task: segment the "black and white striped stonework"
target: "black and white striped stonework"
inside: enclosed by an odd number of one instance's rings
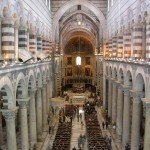
[[[127,29],[124,34],[123,38],[124,42],[123,41],[124,47],[124,58],[130,58],[131,56],[131,33],[130,29]]]
[[[36,37],[35,32],[31,31],[33,32],[30,32],[29,39],[29,50],[32,54],[33,57],[35,57],[36,53]]]
[[[106,46],[105,57],[109,57],[109,41],[106,41]]]
[[[19,49],[23,49],[27,50],[27,29],[24,27],[19,27],[18,36],[18,47]]]
[[[6,18],[2,20],[2,36],[1,34],[2,38],[2,54],[4,61],[9,62],[9,63],[14,62],[15,57],[14,46],[14,23],[13,19],[9,19],[11,18],[7,19]]]
[[[37,50],[38,52],[42,52],[42,39],[39,35],[37,38]]]
[[[133,32],[133,59],[138,59],[142,58],[142,50],[143,46],[142,48],[143,44],[142,46],[143,38],[142,40],[143,36],[142,38],[143,32],[143,27],[142,23],[137,23],[134,25]]]
[[[117,52],[118,56],[116,57],[121,58],[123,57],[123,33],[121,31],[119,34],[118,32],[117,41]]]
[[[150,59],[150,19],[147,19],[146,24],[146,59],[149,63]]]
[[[109,42],[109,57],[112,57],[112,39],[110,39]]]
[[[42,50],[46,55],[46,39],[44,37],[42,40]]]
[[[117,54],[117,37],[115,35],[112,39],[112,57],[115,58],[116,58]]]
[[[46,40],[46,54],[49,55],[50,55],[50,44],[49,40]]]

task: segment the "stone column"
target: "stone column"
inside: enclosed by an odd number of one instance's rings
[[[146,150],[150,149],[150,116],[149,118],[150,114],[150,99],[148,98],[142,98],[143,104],[144,104],[145,114],[145,127],[144,142],[144,150]]]
[[[114,82],[113,83],[112,96],[112,123],[115,123],[116,124],[117,110],[117,86],[115,82],[115,80],[113,80]]]
[[[136,59],[134,60],[138,59],[142,59],[142,49],[143,51],[142,46],[142,41],[143,35],[142,37],[143,29],[143,25],[140,21],[136,21],[138,22],[134,23],[133,30],[133,59]]]
[[[118,89],[117,104],[117,117],[116,128],[117,138],[117,142],[121,142],[122,135],[123,121],[123,93],[121,83],[119,83]]]
[[[37,132],[38,140],[41,140],[42,134],[42,120],[43,122],[42,117],[42,92],[41,94],[42,87],[38,87],[36,95],[36,105],[37,119]]]
[[[42,95],[43,99],[42,108],[43,112],[42,110],[42,123],[43,131],[46,131],[47,123],[47,114],[46,107],[47,109],[46,103],[47,105],[46,94],[46,83],[47,85],[46,81],[44,84],[43,82]]]
[[[130,125],[130,114],[131,116],[130,111],[130,94],[129,89],[125,88],[127,89],[124,89],[124,102],[123,117],[123,134],[122,139],[123,147],[124,147],[126,143],[130,143],[130,134],[131,130]]]
[[[3,18],[2,23],[2,34],[1,32],[2,38],[1,36],[2,40],[2,53],[4,61],[8,63],[14,63],[15,58],[14,45],[14,19],[11,17],[5,17],[7,18]]]
[[[18,62],[19,57],[18,44],[18,25],[16,24],[14,28],[14,37],[15,35],[14,39],[15,53],[15,61]]]
[[[117,56],[118,58],[122,58],[123,56],[123,33],[121,29],[117,36]]]
[[[150,19],[149,15],[146,19],[146,45],[150,45],[150,33],[149,35],[150,29]],[[150,62],[150,46],[146,46],[146,61],[149,62]]]
[[[141,115],[141,97],[142,97],[140,93],[133,91],[131,91],[131,94],[133,98],[133,104],[132,119],[132,124],[131,139],[131,150],[137,150],[139,149],[140,139],[140,131]]]
[[[112,104],[111,106],[112,102],[112,87],[111,80],[112,79],[108,78],[108,83],[109,81],[108,85],[109,83],[108,88],[108,116],[111,117]]]
[[[3,144],[4,144],[3,139],[3,133],[2,120],[2,113],[0,111],[0,149]]]
[[[37,141],[37,134],[36,121],[36,117],[35,102],[35,95],[36,89],[31,90],[29,91],[29,95],[31,99],[30,98],[29,108],[30,106],[29,111],[29,134],[30,140],[29,138],[30,142],[30,147],[32,147]]]
[[[18,108],[13,108],[15,109],[7,110],[1,109],[2,113],[3,117],[4,116],[6,122],[6,126],[7,142],[7,150],[17,150],[16,136],[16,132],[15,123],[16,115]]]
[[[50,79],[48,79],[47,82],[46,90],[47,90],[46,96],[47,98],[47,105],[46,103],[47,107],[46,110],[47,108],[47,114],[49,114],[49,104],[50,92]]]
[[[28,129],[27,114],[27,106],[29,99],[29,98],[25,99],[17,99],[18,103],[20,107],[19,106],[20,110],[21,125],[21,139],[22,147],[21,145],[22,149],[23,150],[29,150],[29,144],[28,133]]]

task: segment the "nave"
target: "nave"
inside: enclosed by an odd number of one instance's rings
[[[94,103],[94,99],[89,99],[83,101],[80,99],[78,105],[75,99],[70,105],[70,102],[65,102],[64,105],[65,110],[67,110],[67,115],[72,113],[71,109],[72,110],[76,110],[73,112],[76,114],[72,114],[72,123],[70,117],[66,116],[65,121],[60,119],[61,115],[59,117],[59,123],[58,127],[55,132],[56,132],[55,139],[50,139],[49,143],[46,144],[48,144],[47,149],[51,148],[53,150],[61,149],[64,150],[77,150],[81,148],[81,150],[105,150],[109,149],[106,140],[105,136],[108,135],[110,138],[110,134],[108,130],[103,131],[102,127],[101,126],[101,120],[104,119],[99,113],[101,112],[100,107],[97,107]],[[85,136],[86,137],[84,143],[80,142],[80,137],[84,137]],[[117,149],[116,148],[114,144],[113,139],[111,144],[111,146],[113,150]],[[78,113],[82,115],[82,117],[78,116]],[[67,109],[70,107],[71,110]],[[61,107],[60,112],[62,109]],[[73,93],[69,94],[72,95],[72,94]],[[78,108],[76,109],[73,108]]]

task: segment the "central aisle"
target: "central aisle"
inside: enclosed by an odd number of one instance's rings
[[[80,107],[79,110],[79,112],[83,112],[81,113],[82,115],[82,121],[84,125],[82,129],[81,128],[81,122],[80,118],[78,123],[77,114],[75,117],[72,123],[72,132],[71,143],[71,147],[70,145],[71,149],[70,150],[72,150],[72,149],[75,145],[76,149],[78,149],[78,139],[81,134],[84,135],[86,135],[86,127],[85,123],[84,112],[82,107]],[[84,150],[88,150],[87,143],[87,139],[84,146]]]

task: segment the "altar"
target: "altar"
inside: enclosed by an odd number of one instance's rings
[[[73,102],[84,102],[84,101],[86,97],[82,95],[76,95],[72,97]]]

